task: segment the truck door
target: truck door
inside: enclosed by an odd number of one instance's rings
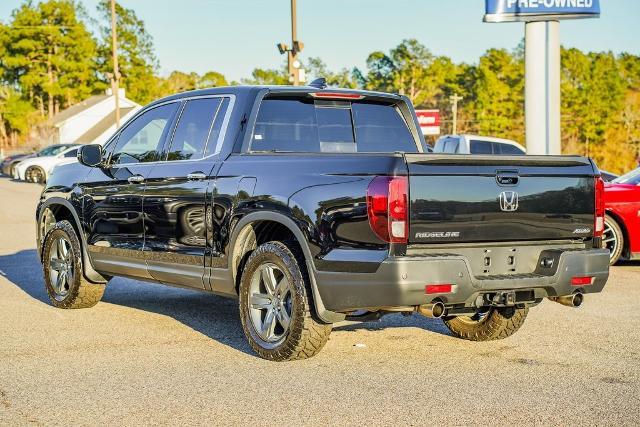
[[[88,232],[88,249],[92,254],[96,269],[107,272],[125,272],[130,276],[148,278],[147,270],[142,251],[144,242],[143,194],[145,189],[145,181],[155,166],[180,103],[174,102],[149,109],[138,116],[117,134],[107,147],[107,165],[102,168],[93,168],[86,180],[81,186],[83,190],[83,216]]]
[[[215,174],[220,163],[216,154],[229,98],[216,96],[203,98],[188,99],[183,104],[173,136],[168,140],[165,159],[154,168],[148,177],[143,203],[145,222],[145,239],[144,248],[147,267],[152,277],[161,282],[203,289],[203,281],[205,257],[209,252],[206,233],[207,192],[213,187]]]

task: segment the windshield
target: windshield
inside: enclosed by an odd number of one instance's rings
[[[68,145],[57,145],[53,146],[47,147],[41,150],[38,154],[38,156],[52,156],[57,154],[61,152],[69,147]]]
[[[640,168],[638,168],[634,170],[613,180],[612,182],[617,183],[623,184],[636,185],[640,184]]]

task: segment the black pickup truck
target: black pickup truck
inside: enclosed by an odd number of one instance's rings
[[[207,89],[170,96],[147,105],[113,135],[104,147],[90,144],[79,149],[79,162],[58,167],[47,182],[37,209],[37,242],[48,294],[54,306],[62,308],[91,307],[99,301],[111,276],[122,276],[197,289],[239,299],[240,319],[247,338],[258,355],[271,360],[291,360],[313,356],[324,346],[336,321],[367,320],[389,313],[415,313],[441,318],[454,335],[473,341],[507,338],[521,326],[530,308],[546,298],[570,306],[580,306],[584,294],[602,291],[608,277],[609,255],[601,246],[603,223],[603,183],[591,159],[573,156],[472,156],[429,153],[409,99],[400,95],[326,88],[322,83],[304,87],[235,87]]]

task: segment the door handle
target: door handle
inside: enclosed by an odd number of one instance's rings
[[[133,183],[132,184],[136,183],[140,183],[144,182],[145,178],[141,175],[137,174],[132,176],[127,179],[129,183]]]
[[[206,174],[202,172],[192,172],[194,173],[190,173],[187,175],[187,179],[193,181],[200,181],[206,179]]]

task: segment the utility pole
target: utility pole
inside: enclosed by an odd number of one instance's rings
[[[112,91],[115,98],[115,109],[116,129],[120,127],[120,117],[119,94],[119,82],[120,76],[118,63],[117,42],[117,34],[116,13],[115,0],[111,0],[111,21],[112,43],[113,72],[112,83]]]
[[[296,56],[303,50],[304,46],[303,42],[297,40],[297,7],[296,0],[291,0],[291,23],[292,45],[291,47],[283,43],[279,43],[277,46],[280,53],[281,54],[287,53],[287,58],[289,82],[291,82],[295,87],[306,81],[304,69],[301,69],[301,65]]]
[[[449,99],[452,105],[452,134],[455,135],[457,134],[457,120],[458,106],[458,102],[463,100],[464,98],[456,93],[454,95],[450,96],[450,98]]]

